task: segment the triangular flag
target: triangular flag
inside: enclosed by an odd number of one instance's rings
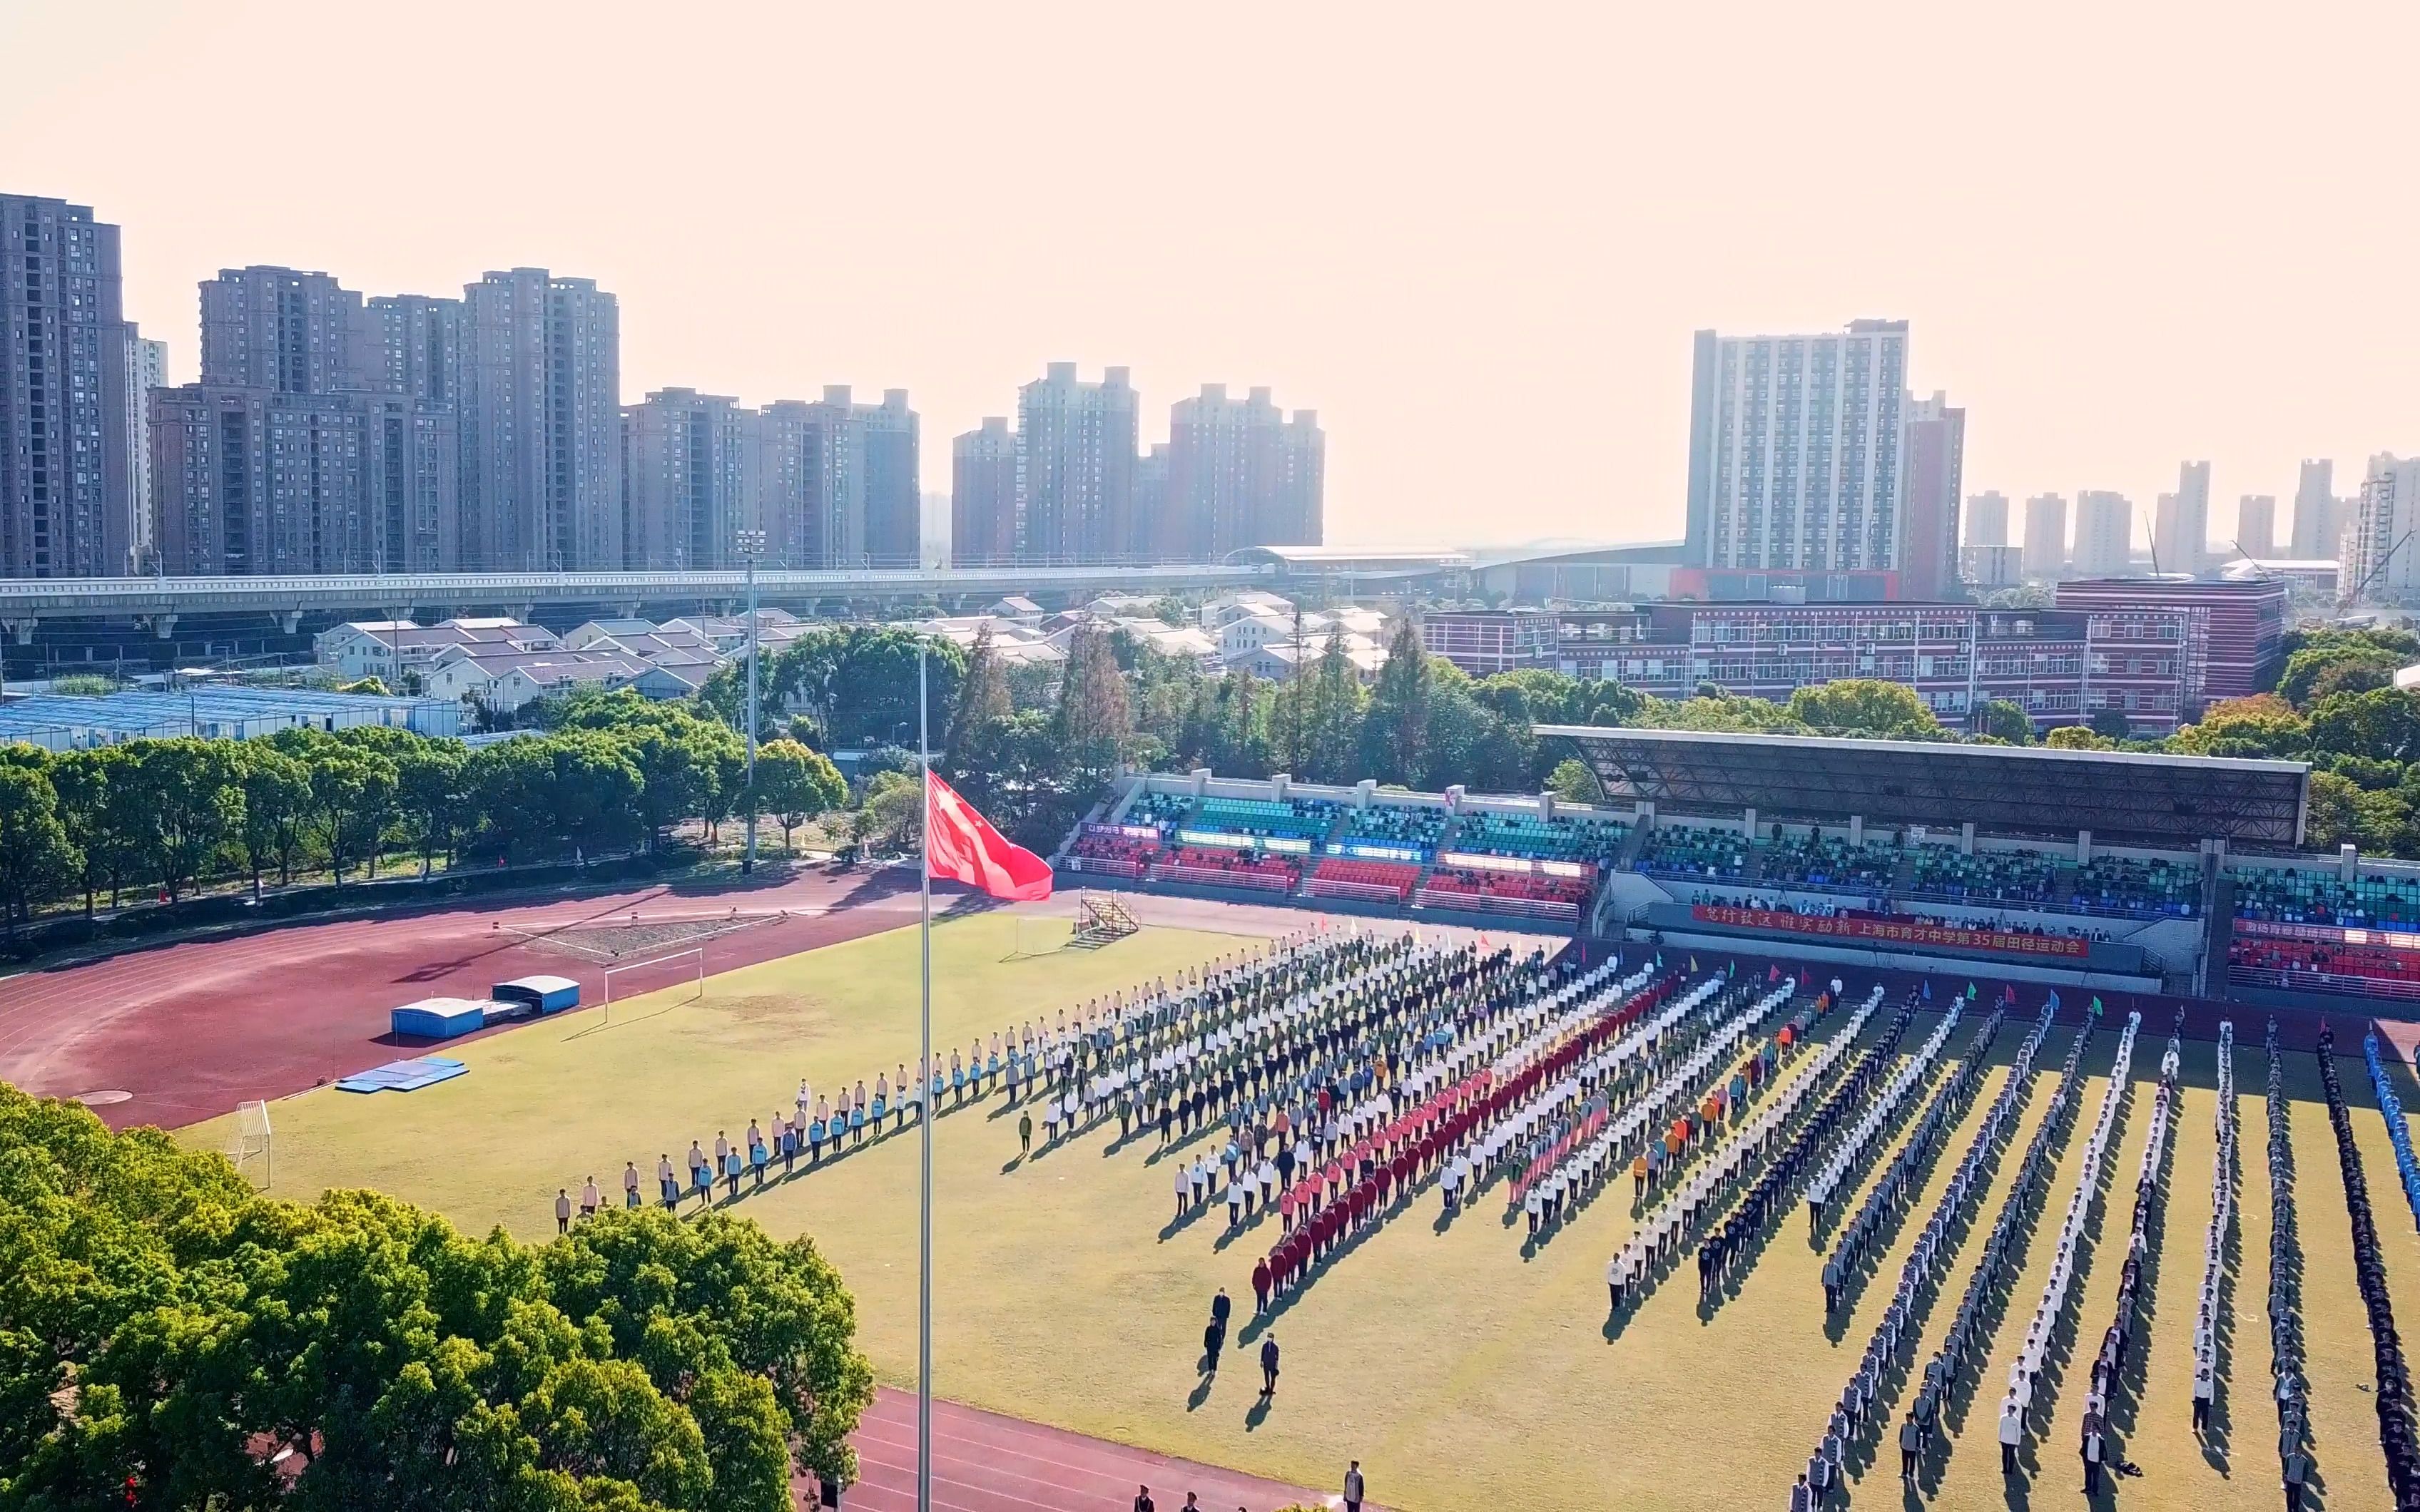
[[[1932,1000],[1933,995],[1930,977],[1922,980],[1921,989],[1922,999],[1928,1003]]]
[[[2048,992],[2048,1006],[2055,1013],[2060,1006],[2059,995],[2055,989]]]
[[[926,830],[926,861],[932,874],[964,882],[998,899],[1029,902],[1046,900],[1052,894],[1053,873],[1046,859],[1007,841],[996,828],[943,780],[927,773]]]

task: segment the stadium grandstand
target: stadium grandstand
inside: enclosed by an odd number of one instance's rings
[[[1218,778],[1208,772],[1130,776],[1068,840],[1057,861],[1072,881],[1450,922],[1763,951],[1897,968],[1989,971],[2000,977],[2273,1004],[2328,998],[2420,1006],[2420,865],[2303,851],[2309,771],[2301,764],[1982,746],[1543,726],[1537,735],[1578,754],[1604,788],[1593,805],[1540,795],[1484,796]]]

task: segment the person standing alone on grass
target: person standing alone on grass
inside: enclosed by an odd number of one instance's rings
[[[1280,1350],[1278,1342],[1272,1334],[1265,1336],[1260,1351],[1260,1362],[1264,1375],[1264,1386],[1261,1396],[1264,1400],[1273,1399],[1280,1372]]]
[[[1351,1462],[1342,1483],[1342,1496],[1345,1512],[1359,1512],[1364,1495],[1364,1480],[1357,1458]]]
[[[1020,1141],[1020,1158],[1030,1156],[1032,1149],[1032,1121],[1030,1111],[1020,1111],[1017,1128]]]
[[[559,1188],[554,1207],[559,1234],[567,1232],[571,1216],[572,1205],[566,1189]]]
[[[592,1174],[585,1179],[581,1200],[580,1215],[583,1221],[595,1219],[600,1205],[600,1193]]]
[[[1206,1374],[1216,1376],[1218,1368],[1219,1357],[1223,1348],[1224,1329],[1215,1315],[1205,1325],[1203,1338],[1204,1369]]]

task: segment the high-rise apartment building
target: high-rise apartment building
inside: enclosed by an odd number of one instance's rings
[[[2133,511],[2131,501],[2112,491],[2084,490],[2077,495],[2076,526],[2073,551],[2074,573],[2081,578],[2126,576],[2132,569]]]
[[[543,269],[490,271],[465,289],[460,337],[459,441],[464,458],[462,549],[465,568],[483,571],[613,569],[624,565],[617,301],[589,280],[555,277]]]
[[[819,402],[783,401],[767,407],[757,420],[755,505],[771,559],[801,569],[914,565],[920,554],[919,421],[904,390],[886,390],[880,404],[854,403],[848,386],[830,386]]]
[[[2047,492],[2028,498],[2025,508],[2022,569],[2025,579],[2041,581],[2056,580],[2063,573],[2068,560],[2068,505],[2063,496]]]
[[[130,322],[127,347],[129,397],[126,450],[129,483],[129,507],[132,515],[131,570],[139,575],[156,570],[159,560],[158,530],[159,507],[153,487],[148,418],[150,390],[167,386],[167,343],[141,337]]]
[[[625,560],[635,570],[723,569],[737,564],[737,531],[753,526],[755,511],[749,497],[756,419],[729,396],[703,395],[690,388],[658,390],[624,410]]]
[[[162,564],[169,572],[219,575],[455,570],[462,564],[462,460],[458,416],[443,389],[413,391],[390,310],[410,301],[365,301],[325,273],[257,266],[224,271],[200,285],[202,357],[198,382],[151,393],[147,413]]]
[[[0,194],[0,578],[122,576],[132,570],[144,528],[128,455],[133,403],[128,345],[133,334],[122,316],[118,227],[96,220],[90,208],[40,197]]]
[[[322,395],[378,388],[384,354],[360,293],[345,288],[327,273],[256,265],[225,270],[200,285],[201,326],[200,381],[205,385],[256,388],[280,393]]]
[[[2210,464],[2206,461],[2187,461],[2180,465],[2179,491],[2160,496],[2155,513],[2152,547],[2158,571],[2193,574],[2201,570],[2207,550],[2209,514]]]
[[[1171,560],[1215,561],[1242,547],[1320,543],[1325,442],[1313,410],[1298,410],[1290,418],[1272,401],[1269,388],[1253,388],[1244,399],[1230,398],[1223,385],[1205,384],[1200,395],[1178,401],[1171,409],[1171,440],[1167,447],[1165,505],[1143,513],[1148,528],[1137,532],[1137,548]]]
[[[2266,495],[2244,495],[2240,498],[2236,531],[2232,544],[2243,554],[2255,560],[2267,560],[2276,556],[2276,536],[2275,530],[2276,498]]]
[[[365,393],[294,393],[258,385],[197,383],[151,393],[150,418],[154,483],[161,498],[160,548],[163,569],[173,575],[269,575],[448,570],[459,558],[458,495],[459,462],[453,414],[405,396]]]
[[[1962,524],[1964,546],[1974,547],[2007,545],[2009,517],[2009,501],[2005,494],[1994,490],[1969,496],[1965,501]]]
[[[1004,565],[1016,560],[1017,534],[1017,441],[1006,417],[985,417],[977,429],[957,435],[953,440],[951,561],[958,566]]]
[[[460,396],[464,301],[457,299],[418,295],[399,295],[367,300],[367,313],[378,335],[379,389],[446,407],[458,407]]]
[[[1858,320],[1843,333],[1720,338],[1699,332],[1693,387],[1688,559],[1709,566],[1823,570],[1902,568],[1905,544],[1900,535],[1905,381],[1909,332],[1905,321]]]
[[[1079,381],[1074,363],[1051,363],[1043,378],[1020,388],[1017,428],[1019,458],[1017,560],[1024,563],[1121,561],[1138,555],[1133,502],[1140,404],[1126,367],[1109,367],[1097,384]]]
[[[2290,555],[2297,560],[2315,561],[2336,560],[2341,552],[2346,512],[2333,492],[2333,464],[2331,459],[2304,459],[2300,465],[2290,540]]]
[[[1186,522],[1171,515],[1172,444],[1159,441],[1149,446],[1138,458],[1135,477],[1133,507],[1139,548],[1157,561],[1181,559],[1189,547],[1190,532]]]
[[[1916,601],[1947,597],[1958,582],[1964,409],[1947,406],[1945,393],[1937,392],[1929,398],[1910,398],[1904,413],[1903,514],[1898,529],[1900,541],[1900,596]]]
[[[2420,527],[2420,457],[2400,457],[2381,453],[2371,457],[2362,485],[2353,525],[2348,532],[2349,557],[2343,563],[2343,590],[2348,597],[2369,602],[2410,602],[2420,595],[2420,543],[2412,538]]]

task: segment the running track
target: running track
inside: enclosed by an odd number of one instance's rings
[[[1183,1507],[1186,1491],[1199,1492],[1203,1512],[1226,1512],[1236,1507],[1262,1512],[1295,1504],[1321,1506],[1341,1504],[1334,1497],[942,1401],[935,1402],[933,1507],[939,1512],[1130,1512],[1138,1486],[1149,1485],[1156,1505],[1167,1512]],[[913,1394],[883,1388],[863,1416],[855,1439],[861,1479],[842,1496],[846,1512],[913,1512],[915,1504],[916,1404]],[[814,1505],[802,1488],[802,1505]]]
[[[581,922],[659,921],[744,916],[766,920],[702,942],[706,971],[717,973],[901,926],[917,917],[912,872],[803,871],[767,884],[710,890],[660,886],[582,897],[466,904],[457,908],[287,925],[234,936],[143,947],[100,961],[0,978],[0,1079],[39,1095],[65,1097],[106,1089],[133,1095],[95,1108],[114,1127],[153,1123],[170,1129],[231,1111],[240,1102],[286,1096],[424,1049],[396,1041],[387,1030],[390,1009],[420,997],[442,995],[485,998],[491,983],[538,972],[574,977],[593,1003],[602,985],[602,964],[528,945],[515,931],[537,933]],[[663,985],[695,971],[684,963],[650,980],[616,980],[625,992]]]

